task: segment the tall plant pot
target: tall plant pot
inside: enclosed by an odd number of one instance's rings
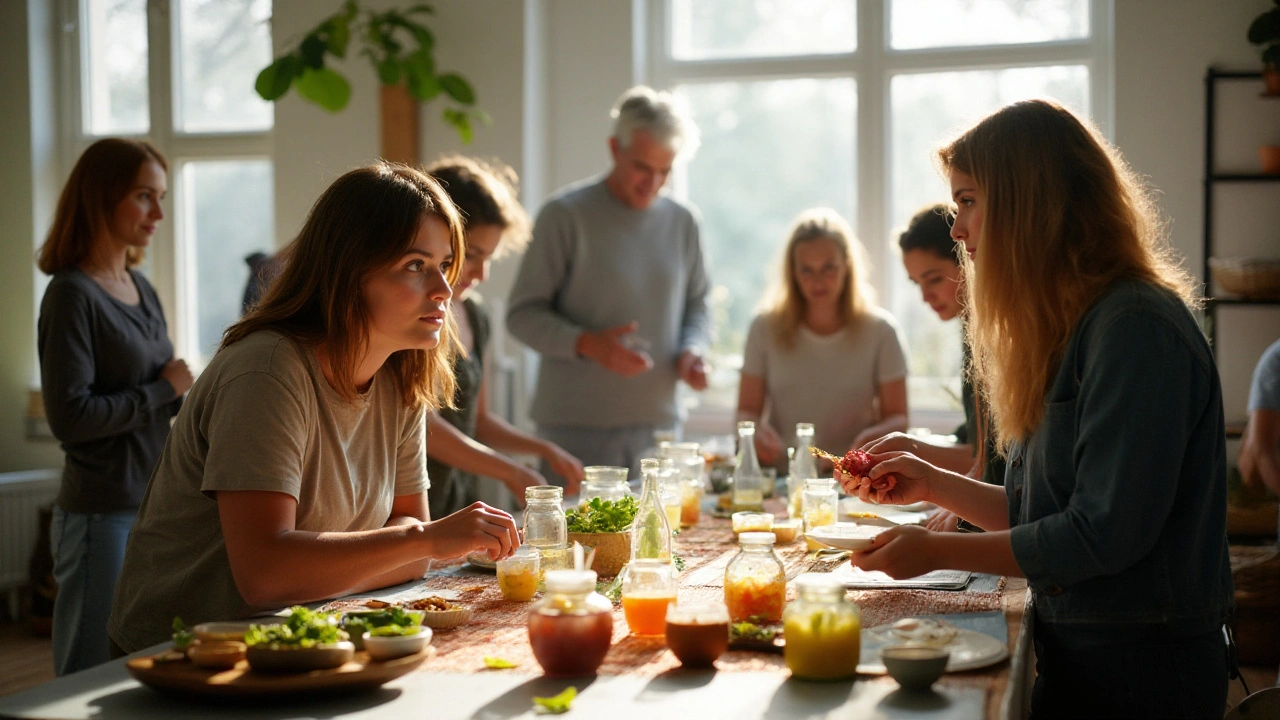
[[[391,161],[414,165],[420,163],[419,148],[419,104],[404,85],[380,85],[381,154],[384,159]]]

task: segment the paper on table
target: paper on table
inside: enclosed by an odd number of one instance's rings
[[[843,581],[848,589],[909,588],[947,590],[964,590],[973,574],[969,571],[947,570],[937,570],[917,577],[895,580],[883,572],[875,571],[865,571],[848,563],[844,563],[832,571],[829,575]]]

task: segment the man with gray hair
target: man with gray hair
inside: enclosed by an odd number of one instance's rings
[[[696,218],[689,208],[660,193],[678,156],[696,151],[699,130],[672,95],[641,86],[626,91],[615,104],[613,135],[607,140],[614,164],[608,174],[578,182],[556,193],[541,210],[509,300],[507,323],[511,333],[542,355],[532,412],[539,434],[589,465],[625,466],[638,475],[640,453],[654,445],[654,432],[678,427],[681,418],[676,403],[676,383],[681,379],[696,391],[706,388],[705,351],[709,341],[708,282]],[[547,480],[563,486],[565,481],[543,467]]]

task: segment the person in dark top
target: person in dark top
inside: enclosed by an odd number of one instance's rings
[[[488,313],[478,301],[474,288],[488,278],[491,260],[522,251],[529,238],[529,220],[516,195],[514,170],[502,164],[459,156],[441,158],[425,171],[441,184],[459,210],[466,230],[466,254],[462,270],[454,286],[455,298],[451,308],[466,353],[456,358],[454,368],[458,384],[454,408],[444,408],[428,417],[428,474],[432,482],[428,497],[432,516],[439,517],[457,510],[478,499],[475,490],[479,475],[501,481],[523,506],[525,487],[547,484],[542,474],[494,450],[537,456],[570,482],[566,492],[575,493],[584,473],[581,462],[555,444],[520,431],[488,409],[484,363],[491,322]]]
[[[43,402],[50,427],[66,455],[51,531],[57,585],[53,625],[54,664],[59,677],[109,660],[107,620],[128,537],[150,475],[164,445],[181,397],[194,381],[186,362],[174,358],[161,305],[151,284],[137,269],[164,213],[161,204],[166,192],[166,162],[159,152],[145,141],[108,138],[95,142],[79,158],[61,194],[51,230],[39,253],[38,268],[52,277],[42,301],[37,327]]]
[[[888,529],[850,559],[856,566],[902,579],[945,567],[1026,578],[1032,597],[1037,669],[1030,710],[1033,718],[1221,717],[1225,705],[1230,656],[1223,627],[1234,601],[1226,532],[1226,457],[1221,383],[1212,352],[1191,310],[1199,304],[1194,282],[1172,255],[1154,203],[1138,178],[1097,130],[1051,100],[1016,102],[988,116],[938,152],[957,207],[951,236],[964,245],[972,364],[1007,464],[1004,489],[947,471],[907,453],[873,454],[874,467],[862,479],[836,473],[844,486],[864,499],[899,504],[930,500],[979,525],[986,533],[941,533],[907,525]]]
[[[961,373],[961,397],[965,419],[955,432],[955,444],[897,433],[890,434],[864,447],[870,452],[906,451],[940,467],[997,485],[1004,485],[1004,461],[996,448],[989,413],[984,412],[973,384],[968,340],[963,343],[963,357]],[[908,276],[921,290],[922,298],[944,322],[964,316],[964,284],[957,243],[951,236],[948,205],[936,204],[917,211],[899,238],[899,246]],[[930,530],[949,531],[974,531],[979,529],[943,507],[932,512],[926,525]],[[978,445],[977,438],[985,439],[984,445]]]

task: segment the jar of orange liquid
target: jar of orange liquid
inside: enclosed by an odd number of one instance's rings
[[[733,622],[777,623],[781,621],[786,598],[786,583],[785,568],[773,549],[776,539],[772,532],[744,532],[739,535],[740,552],[727,565],[724,584],[725,602]]]
[[[637,559],[631,561],[626,568],[622,588],[622,603],[625,619],[632,633],[639,635],[663,635],[665,631],[665,622],[668,606],[677,600],[677,586],[675,570],[669,561],[658,559]]]

